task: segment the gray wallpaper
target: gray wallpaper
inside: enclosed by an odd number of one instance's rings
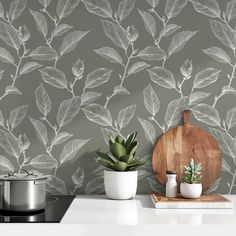
[[[95,151],[107,149],[104,138],[106,134],[119,134],[125,136],[137,130],[139,143],[138,156],[147,160],[148,164],[139,171],[138,193],[146,193],[163,190],[154,178],[151,167],[151,155],[154,143],[161,134],[181,122],[181,111],[188,108],[192,113],[192,123],[210,131],[219,142],[223,155],[222,174],[209,191],[216,191],[224,193],[236,193],[236,107],[235,103],[236,93],[236,1],[198,0],[72,0],[0,0],[0,164],[1,175],[22,167],[35,173],[53,175],[47,186],[49,192],[59,194],[76,193],[94,194],[103,192],[103,168],[97,165]]]

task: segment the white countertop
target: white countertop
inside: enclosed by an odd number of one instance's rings
[[[195,235],[207,234],[222,235],[228,233],[235,236],[236,228],[236,195],[226,196],[234,201],[234,209],[184,209],[180,210],[164,209],[155,209],[151,200],[150,195],[141,195],[132,200],[124,200],[120,201],[114,200],[109,200],[104,196],[78,196],[72,203],[69,209],[65,215],[61,223],[33,224],[0,224],[0,234],[4,236],[17,236],[29,234],[36,236],[38,235],[43,236],[55,234],[56,236],[67,235],[109,235],[113,236],[122,234],[125,235],[136,234],[134,236],[148,234],[179,235],[188,234],[192,236]]]

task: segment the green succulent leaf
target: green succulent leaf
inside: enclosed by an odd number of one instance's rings
[[[135,141],[131,143],[128,147],[129,148],[126,148],[128,154],[134,154],[136,150],[138,145],[137,141]]]
[[[120,158],[119,160],[123,162],[130,163],[132,161],[133,157],[133,155],[131,154],[127,154],[121,157]]]
[[[116,142],[114,143],[110,146],[110,150],[113,156],[118,159],[122,156],[124,156],[126,153],[126,149],[119,143]]]
[[[116,163],[115,162],[112,157],[111,158],[108,154],[100,152],[96,152],[98,156],[104,160],[106,160],[112,163]]]
[[[120,161],[119,161],[113,164],[113,166],[114,170],[119,171],[125,171],[125,170],[127,167],[127,163]]]
[[[117,142],[123,145],[124,147],[125,142],[123,138],[119,135],[115,138],[115,142]]]

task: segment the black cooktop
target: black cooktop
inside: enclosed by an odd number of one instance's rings
[[[46,205],[46,209],[40,211],[28,213],[4,211],[0,210],[0,223],[59,223],[68,209],[70,205],[75,197],[74,195],[48,195],[47,198]]]

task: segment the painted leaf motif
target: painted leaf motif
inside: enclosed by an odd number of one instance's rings
[[[235,0],[231,0],[229,1],[228,2],[226,8],[226,12],[225,12],[228,19],[231,20],[235,18],[236,16],[236,2]]]
[[[207,68],[197,73],[194,80],[193,87],[196,88],[202,88],[215,82],[218,78],[221,71],[213,68]]]
[[[159,0],[147,0],[148,3],[154,8],[159,4]]]
[[[107,20],[102,20],[102,24],[105,35],[116,45],[121,48],[126,49],[127,49],[129,45],[129,41],[125,30],[119,26],[119,25]]]
[[[152,191],[157,193],[161,193],[165,191],[165,188],[158,182],[157,181],[155,177],[154,176],[152,177],[148,177],[147,180]]]
[[[23,105],[21,106],[20,106],[16,108],[11,111],[9,120],[9,124],[11,128],[11,130],[12,130],[18,126],[23,120],[25,117],[27,113],[27,109],[28,105]]]
[[[80,98],[78,97],[72,97],[72,98],[64,100],[60,105],[58,111],[57,118],[57,122],[60,127],[68,125],[78,113],[80,109]]]
[[[145,62],[137,62],[135,63],[130,67],[128,71],[128,75],[139,73],[141,71],[149,67],[150,65]]]
[[[6,70],[0,70],[0,80],[1,80],[5,71]]]
[[[171,55],[178,52],[183,49],[185,45],[197,32],[198,31],[184,31],[176,33],[174,37],[173,37],[167,50],[168,50],[168,54]]]
[[[153,60],[163,60],[166,55],[166,53],[160,48],[153,46],[149,46],[141,50],[140,51],[138,55],[141,59],[150,61]]]
[[[169,25],[165,25],[161,31],[160,33],[160,37],[167,37],[169,36],[181,28],[182,27],[175,24],[167,24]]]
[[[27,0],[15,0],[11,2],[9,11],[9,15],[12,20],[14,20],[18,18],[22,13],[24,10],[26,6]]]
[[[80,167],[78,167],[74,173],[73,172],[72,179],[73,183],[79,187],[82,187],[84,180],[84,172],[82,168]]]
[[[66,192],[68,192],[64,181],[55,176],[50,176],[49,180],[47,182],[46,186],[47,192],[50,192],[51,194],[60,195],[64,195],[68,193]]]
[[[112,10],[110,4],[108,0],[85,0],[84,3],[87,10],[92,13],[102,17],[105,18],[111,18],[112,16]]]
[[[36,62],[27,62],[20,70],[19,74],[21,75],[25,74],[30,73],[35,70],[41,67],[42,65]]]
[[[45,118],[48,115],[51,109],[52,105],[51,99],[50,98],[42,84],[35,90],[35,92],[36,104],[39,110],[44,116]]]
[[[123,59],[122,58],[115,49],[114,49],[110,47],[103,47],[101,48],[93,50],[99,55],[104,58],[108,60],[109,62],[122,64],[123,63]]]
[[[54,30],[53,30],[51,34],[51,38],[60,36],[64,34],[73,27],[67,24],[60,24],[56,26]]]
[[[236,126],[236,107],[233,108],[227,111],[226,122],[228,129],[232,128]]]
[[[84,71],[84,63],[79,57],[76,62],[73,64],[72,71],[73,75],[78,79],[81,79],[83,75]]]
[[[83,37],[86,35],[87,35],[88,31],[73,31],[75,32],[68,33],[65,37],[59,49],[60,54],[62,57],[62,55],[70,52],[75,49],[75,48]]]
[[[221,119],[220,118],[218,111],[214,108],[206,104],[198,104],[191,109],[196,119],[211,126],[220,126]]]
[[[59,0],[57,5],[56,12],[57,10],[57,14],[59,18],[59,19],[69,16],[77,5],[79,4],[80,0]]]
[[[120,110],[118,116],[118,124],[120,128],[121,129],[126,127],[132,119],[134,117],[135,113],[136,105],[132,105],[130,106],[129,106],[125,108]]]
[[[45,82],[55,87],[60,89],[64,89],[67,88],[67,81],[65,77],[65,74],[61,71],[53,67],[46,67],[40,70],[39,70],[44,81]]]
[[[236,89],[233,88],[229,86],[223,86],[222,90],[222,94],[225,94],[223,95],[228,94],[236,94]]]
[[[110,77],[112,70],[111,70],[104,68],[99,68],[93,71],[88,74],[86,79],[85,82],[85,87],[88,88],[94,88],[99,86],[107,82],[110,78]]]
[[[45,36],[46,36],[48,32],[47,25],[47,21],[44,15],[40,12],[34,11],[35,10],[30,10],[31,13],[35,21],[36,25],[37,28],[39,32],[40,32]]]
[[[55,50],[47,46],[41,46],[31,51],[30,56],[32,58],[36,60],[45,61],[49,61],[54,60],[56,59],[58,54],[57,53]]]
[[[203,193],[206,194],[212,193],[216,191],[222,179],[223,178],[218,178],[220,179],[217,179],[213,185],[206,191]]]
[[[0,111],[0,126],[3,126],[4,122],[4,118],[1,110]]]
[[[213,18],[217,18],[221,16],[221,12],[217,0],[206,0],[208,1],[202,0],[190,0],[192,3],[196,11],[200,13]]]
[[[48,169],[55,168],[58,164],[57,160],[53,158],[46,154],[41,154],[37,156],[30,161],[30,165],[34,168],[41,169]]]
[[[18,159],[21,153],[21,150],[18,142],[16,138],[9,133],[3,130],[0,130],[0,145],[4,150],[5,152],[14,157]]]
[[[19,89],[13,86],[10,85],[6,87],[5,92],[8,94],[22,94]]]
[[[51,1],[52,0],[39,0],[39,1],[42,5],[45,9],[46,8],[50,5]]]
[[[158,84],[166,88],[170,89],[175,88],[176,84],[173,74],[170,71],[160,67],[152,67],[154,68],[148,69],[148,70],[150,77],[153,82]]]
[[[0,156],[0,170],[6,172],[12,172],[14,171],[14,167],[9,160],[5,157],[1,155]]]
[[[144,131],[145,136],[148,141],[150,141],[154,146],[156,139],[156,131],[154,125],[149,121],[144,119],[138,118],[138,120],[140,123]]]
[[[117,132],[113,131],[115,130],[107,129],[109,128],[100,127],[102,134],[104,140],[107,145],[109,145],[108,137],[111,136],[113,137],[117,136]]]
[[[203,92],[199,91],[195,92],[190,95],[190,101],[189,105],[192,106],[197,104],[201,102],[206,99],[206,98],[210,96],[210,93]]]
[[[12,27],[5,23],[1,21],[0,22],[0,38],[9,46],[17,50],[18,50],[21,45],[21,41],[18,33]]]
[[[86,184],[85,194],[100,194],[104,193],[104,178],[100,176],[93,178],[92,180],[88,181],[87,186]]]
[[[14,64],[14,59],[9,52],[9,51],[4,48],[0,47],[0,61],[4,63],[9,63]]]
[[[160,107],[160,103],[156,93],[155,92],[150,83],[144,90],[143,92],[144,102],[146,108],[151,115],[154,116],[158,113]]]
[[[138,9],[138,11],[144,23],[145,28],[148,33],[149,33],[154,37],[156,34],[156,23],[154,17],[148,12],[143,11]]]
[[[165,7],[165,13],[167,17],[168,19],[169,17],[169,19],[177,16],[182,10],[188,2],[188,0],[167,0]]]
[[[210,23],[213,34],[227,47],[232,48],[230,49],[235,49],[236,47],[236,37],[234,33],[231,28],[224,24],[218,21],[214,20],[210,20]]]
[[[117,15],[120,21],[124,20],[131,12],[133,9],[135,4],[135,0],[124,0],[120,1],[118,8]]]
[[[116,86],[115,85],[113,92],[115,95],[122,94],[130,94],[128,90],[122,86],[118,86],[120,85]]]
[[[66,132],[62,132],[60,133],[59,133],[53,138],[51,142],[51,146],[53,146],[58,145],[63,143],[71,137],[74,136]]]
[[[3,18],[4,16],[4,11],[1,1],[0,3],[0,17]]]
[[[203,50],[203,52],[217,61],[223,63],[230,64],[231,62],[231,60],[227,53],[222,49],[218,47],[213,47]]]
[[[231,167],[229,163],[224,159],[226,158],[222,158],[222,171],[231,172]]]
[[[34,127],[36,131],[36,135],[39,140],[45,145],[47,144],[48,140],[47,129],[45,125],[39,120],[35,120],[31,118],[30,119],[30,120]]]
[[[62,151],[62,152],[59,157],[60,164],[64,163],[62,162],[68,161],[74,158],[78,152],[89,140],[90,139],[84,140],[79,139],[75,139],[65,144],[65,145]]]
[[[88,120],[92,121],[100,125],[105,126],[112,126],[112,118],[109,110],[98,104],[91,104],[83,108],[83,110]]]
[[[83,105],[87,105],[93,102],[97,99],[102,95],[102,93],[92,92],[94,91],[90,91],[83,93],[81,96],[81,106]]]

